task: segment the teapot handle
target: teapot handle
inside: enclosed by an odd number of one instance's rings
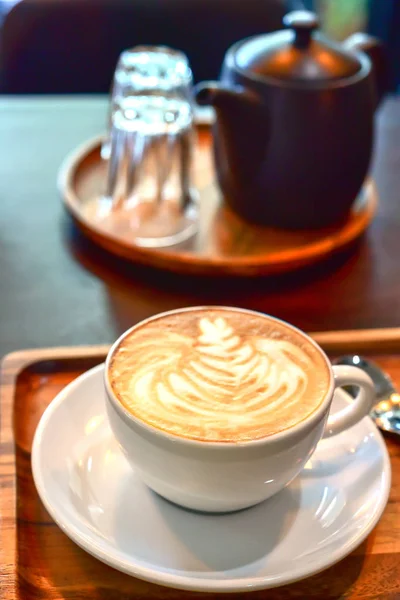
[[[352,51],[361,51],[368,55],[372,64],[377,96],[377,105],[379,104],[385,94],[388,90],[388,62],[384,44],[377,38],[364,33],[355,33],[345,40],[343,44],[346,49]]]

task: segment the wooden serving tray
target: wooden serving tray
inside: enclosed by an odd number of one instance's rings
[[[49,516],[40,501],[33,482],[30,463],[31,444],[36,426],[45,408],[62,388],[81,373],[104,360],[108,346],[60,348],[21,351],[7,356],[4,360],[1,373],[0,488],[0,596],[2,600],[102,600],[163,599],[176,600],[210,598],[210,595],[167,589],[129,577],[109,567],[87,554],[66,537]],[[368,539],[349,556],[324,572],[297,583],[277,589],[255,592],[248,596],[256,600],[313,599],[326,600],[336,598],[394,600],[400,598],[400,438],[386,438],[393,469],[392,489],[387,507],[379,523]],[[321,333],[312,335],[331,356],[357,351],[376,359],[390,374],[400,387],[400,329],[391,329]],[[233,598],[244,598],[245,594],[235,594]]]
[[[158,249],[144,248],[136,245],[129,231],[119,226],[118,222],[106,217],[99,210],[97,200],[105,193],[106,165],[100,156],[102,138],[98,137],[87,142],[66,158],[59,173],[58,186],[66,208],[81,231],[94,242],[111,253],[130,261],[183,274],[214,276],[263,276],[292,271],[320,261],[335,253],[343,251],[363,234],[372,220],[377,207],[377,191],[371,179],[366,182],[354,204],[347,220],[339,225],[318,230],[300,231],[290,231],[252,225],[240,219],[224,205],[215,178],[211,147],[211,132],[208,126],[198,126],[198,141],[195,156],[195,182],[200,194],[199,229],[195,237],[179,245]]]

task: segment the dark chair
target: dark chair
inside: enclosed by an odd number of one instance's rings
[[[13,7],[5,19],[0,41],[2,82],[1,91],[5,93],[91,93],[108,91],[118,55],[123,49],[139,44],[165,44],[182,50],[188,55],[196,80],[217,78],[225,50],[234,42],[247,36],[280,28],[286,5],[285,0],[23,0]]]

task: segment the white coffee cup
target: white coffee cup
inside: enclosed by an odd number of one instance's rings
[[[229,512],[252,506],[274,495],[286,486],[302,469],[313,453],[320,439],[335,435],[352,426],[369,413],[375,400],[375,390],[371,379],[360,369],[350,366],[332,366],[322,349],[306,334],[291,326],[296,334],[301,333],[306,344],[313,346],[323,357],[330,373],[330,381],[325,397],[319,406],[307,419],[284,431],[261,439],[239,443],[213,442],[199,441],[169,434],[136,418],[123,406],[114,393],[110,383],[110,365],[114,352],[125,336],[160,315],[156,315],[130,329],[118,339],[111,349],[106,360],[105,380],[107,412],[112,430],[124,454],[145,483],[158,494],[179,505],[195,510],[211,512]],[[347,385],[359,386],[359,392],[354,401],[337,413],[329,415],[335,389]],[[192,310],[200,310],[196,307],[168,312],[161,316]],[[255,312],[241,309],[243,313],[253,314]]]

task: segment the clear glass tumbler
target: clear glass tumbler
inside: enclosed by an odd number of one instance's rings
[[[108,171],[106,195],[111,211],[123,211],[135,241],[139,246],[160,247],[179,243],[194,235],[197,229],[197,194],[192,185],[192,160],[194,145],[193,108],[191,98],[191,74],[186,57],[181,53],[170,49],[139,47],[129,51],[124,60],[130,66],[123,77],[116,74],[113,91],[114,97],[111,108],[111,125],[109,138]]]
[[[102,157],[108,160],[110,152],[110,138],[109,134],[111,129],[113,116],[125,99],[133,95],[154,91],[175,92],[190,102],[192,101],[192,91],[193,79],[188,60],[185,54],[177,50],[164,46],[138,46],[123,51],[119,57],[115,71],[111,90],[110,107],[108,121],[108,133],[102,146]]]

